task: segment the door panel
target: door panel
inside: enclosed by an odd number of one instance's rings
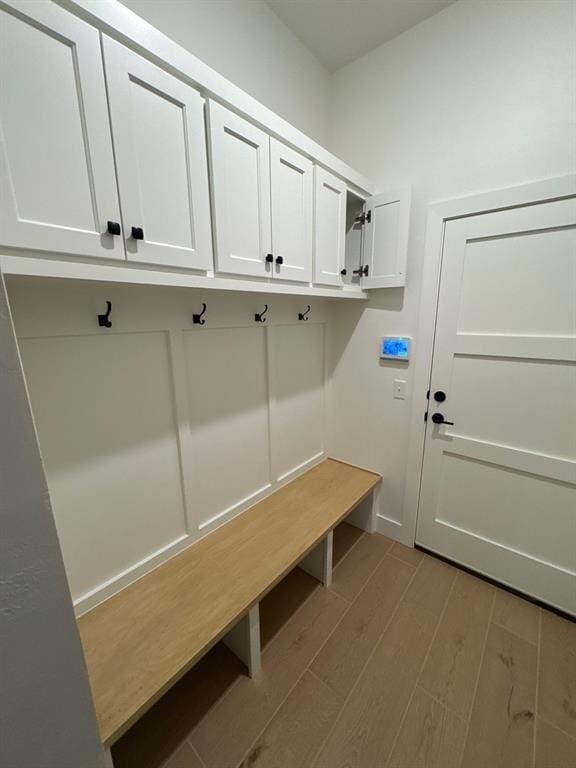
[[[270,139],[270,165],[272,200],[272,252],[276,260],[279,256],[283,259],[280,267],[276,262],[274,269],[274,274],[287,280],[296,280],[303,283],[309,283],[312,279],[312,262],[314,166],[311,161],[274,139]]]
[[[315,263],[314,282],[329,285],[342,285],[341,271],[344,267],[345,261],[346,194],[346,184],[322,168],[316,167],[315,172]]]
[[[417,535],[418,543],[576,615],[576,363],[576,202],[575,198],[450,221],[446,224]],[[453,425],[433,424],[432,416],[442,413]],[[441,390],[448,396],[444,402],[436,402],[434,395]]]
[[[309,283],[312,279],[313,213],[313,166],[312,162],[274,139],[270,139],[272,220],[272,252],[276,260],[280,256],[283,260],[281,265],[275,263],[274,274],[280,278]]]
[[[362,278],[362,287],[366,289],[401,286],[405,285],[411,195],[409,187],[376,195],[366,201],[365,211],[369,218],[365,225],[364,255],[363,262],[368,268],[368,275]]]
[[[576,420],[576,365],[556,364],[541,359],[515,358],[500,356],[457,354],[454,359],[450,387],[450,417],[458,426],[458,433],[470,438],[576,460],[576,439],[574,435]],[[558,408],[558,402],[566,404],[566,409]],[[533,405],[527,410],[527,403]]]
[[[458,325],[458,333],[495,334],[504,326],[509,334],[567,336],[574,333],[573,305],[571,299],[574,293],[574,232],[569,229],[553,229],[541,233],[533,232],[528,236],[517,235],[512,243],[504,237],[491,240],[471,241],[466,249]],[[549,248],[555,255],[553,270],[544,255]],[[520,273],[524,276],[521,282],[517,280]]]
[[[569,533],[574,527],[574,487],[507,467],[494,465],[447,452],[442,469],[443,473],[439,503],[438,524],[456,529],[503,548],[510,548],[526,556],[550,563],[561,569],[574,570],[574,539],[569,536],[550,536],[550,518],[546,511],[554,510],[556,517],[554,525]],[[462,487],[466,488],[466,504],[462,503]]]
[[[262,131],[215,102],[209,101],[209,127],[217,269],[221,272],[260,277],[272,275],[271,265],[266,262],[266,256],[271,250],[270,176],[269,137]]]
[[[120,221],[118,199],[98,31],[52,3],[26,3],[14,1],[0,11],[0,57],[2,61],[0,135],[1,243],[13,247],[108,258],[125,258],[122,240],[107,233],[107,220]]]
[[[213,269],[207,159],[204,119],[204,100],[195,90],[114,41],[104,37],[104,47],[107,78],[128,258],[135,261],[203,270]],[[132,226],[142,228],[144,240],[136,240],[131,237]]]

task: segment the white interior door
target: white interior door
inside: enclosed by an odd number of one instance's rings
[[[204,117],[204,99],[192,88],[113,40],[104,37],[104,50],[112,125],[124,224],[124,234],[128,258],[135,261],[210,271],[213,267],[207,160]]]
[[[450,221],[446,224],[417,535],[418,543],[566,611],[576,615],[576,202],[574,198]]]
[[[267,134],[215,102],[209,101],[209,129],[217,271],[256,277],[272,276],[270,178],[269,138]]]
[[[315,172],[315,239],[314,258],[315,262],[314,279],[316,283],[331,285],[342,285],[342,277],[341,272],[345,267],[346,196],[347,190],[345,183],[322,168],[316,167]]]
[[[363,256],[363,265],[366,272],[362,278],[361,283],[363,289],[405,286],[411,198],[410,188],[404,188],[379,194],[368,199],[365,206],[366,217]]]
[[[12,247],[108,258],[124,258],[123,239],[107,233],[107,222],[120,223],[120,217],[100,45],[98,31],[53,3],[11,1],[0,8],[0,56],[2,71],[0,82],[0,243]]]
[[[274,139],[270,139],[271,183],[272,227],[272,251],[274,258],[274,274],[282,278],[302,282],[312,282],[313,215],[313,162]]]

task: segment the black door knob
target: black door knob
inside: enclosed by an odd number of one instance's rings
[[[283,257],[281,256],[277,256],[275,260],[277,265],[282,265],[283,263]]]
[[[134,227],[134,225],[131,229],[131,234],[133,239],[138,240],[144,240],[144,236],[143,229],[139,227]]]
[[[119,223],[118,222],[114,222],[109,220],[108,222],[107,220],[107,232],[112,235],[120,235],[121,233],[121,228]]]
[[[345,268],[341,269],[340,273],[343,277],[344,276],[347,274],[347,270],[348,269]]]
[[[440,403],[445,401],[447,397],[444,391],[439,390],[434,393],[434,399],[435,401]]]
[[[269,253],[268,253],[265,258],[265,261],[268,263],[272,263],[274,260],[273,254]]]
[[[434,423],[439,425],[441,424],[450,425],[454,425],[454,422],[446,421],[442,413],[434,413],[432,417],[433,424]]]

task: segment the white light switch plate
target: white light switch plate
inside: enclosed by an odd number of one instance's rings
[[[406,386],[407,382],[404,380],[394,380],[393,385],[393,397],[396,399],[405,399],[406,395]]]

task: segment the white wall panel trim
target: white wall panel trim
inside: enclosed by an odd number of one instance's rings
[[[329,379],[327,351],[331,313],[327,302],[312,302],[311,321],[299,322],[297,314],[305,309],[301,297],[254,297],[247,294],[214,293],[145,287],[11,277],[9,283],[17,333],[23,350],[31,352],[35,387],[31,388],[32,404],[43,405],[44,411],[51,401],[43,392],[46,367],[51,365],[50,345],[63,343],[64,366],[52,376],[55,389],[63,389],[57,401],[61,408],[74,393],[66,385],[91,384],[92,371],[80,372],[74,355],[81,351],[84,362],[106,381],[117,364],[123,365],[136,349],[155,349],[155,362],[162,370],[147,369],[141,353],[139,378],[131,383],[130,367],[120,377],[124,394],[141,385],[150,388],[142,401],[148,408],[157,382],[162,384],[161,431],[151,432],[151,445],[140,438],[136,428],[132,442],[122,443],[122,434],[111,434],[116,449],[137,459],[139,450],[150,456],[159,438],[161,455],[166,455],[162,444],[169,445],[170,487],[159,495],[171,507],[159,508],[156,523],[165,512],[173,522],[177,513],[170,500],[175,498],[174,482],[178,483],[183,517],[175,529],[159,524],[157,547],[154,534],[117,568],[102,568],[103,577],[76,590],[75,608],[79,615],[113,595],[324,459],[327,424],[326,395]],[[262,450],[262,462],[271,462],[249,493],[240,493],[213,516],[199,498],[197,478],[203,444],[194,431],[187,388],[189,379],[194,383],[194,366],[202,366],[203,357],[193,360],[191,373],[186,342],[203,340],[189,349],[205,351],[217,371],[222,369],[235,385],[234,370],[228,370],[228,354],[243,339],[260,339],[255,348],[260,361],[258,411],[266,413],[271,428]],[[278,430],[274,367],[279,361],[277,350],[278,333],[282,343],[281,356],[287,354],[283,369],[290,375],[283,388],[301,380],[298,369],[303,366],[304,378],[310,381],[304,389],[304,408],[322,408],[321,414],[314,410],[314,440],[320,440],[320,449],[310,450],[311,441],[298,442],[292,466],[274,466],[275,443],[283,439],[282,429]],[[92,478],[95,493],[100,493],[100,458],[107,459],[101,442],[92,446],[92,437],[81,432],[77,457],[83,472]],[[131,488],[115,471],[116,491],[102,487],[103,497],[111,499],[113,516],[120,514],[124,503],[137,510]],[[65,462],[77,450],[65,434],[66,443],[57,458],[64,462],[64,478],[58,477],[59,488],[68,494],[68,477],[75,477],[75,468]],[[39,420],[39,444],[49,449],[59,422],[55,418]],[[105,299],[112,301],[112,329],[99,329],[95,317],[105,306]],[[291,425],[290,408],[299,411],[302,401],[288,389],[283,418]],[[106,418],[107,397],[121,418],[124,406],[108,392],[98,407]],[[206,326],[192,325],[192,313],[198,311],[204,300],[207,304]],[[270,305],[266,324],[254,323],[254,312],[262,309],[262,301]],[[201,419],[221,418],[220,401],[212,399],[211,415],[200,414]],[[88,418],[88,427],[99,430],[98,416]],[[106,562],[106,539],[97,555]],[[308,360],[317,361],[309,377],[306,373]],[[130,538],[138,540],[137,518]],[[205,392],[212,393],[209,370]],[[298,344],[306,340],[304,358]],[[76,409],[83,393],[76,391]],[[87,545],[73,536],[78,548]],[[114,418],[105,429],[115,430]],[[243,345],[238,360],[245,362]],[[313,393],[309,401],[308,385]]]

